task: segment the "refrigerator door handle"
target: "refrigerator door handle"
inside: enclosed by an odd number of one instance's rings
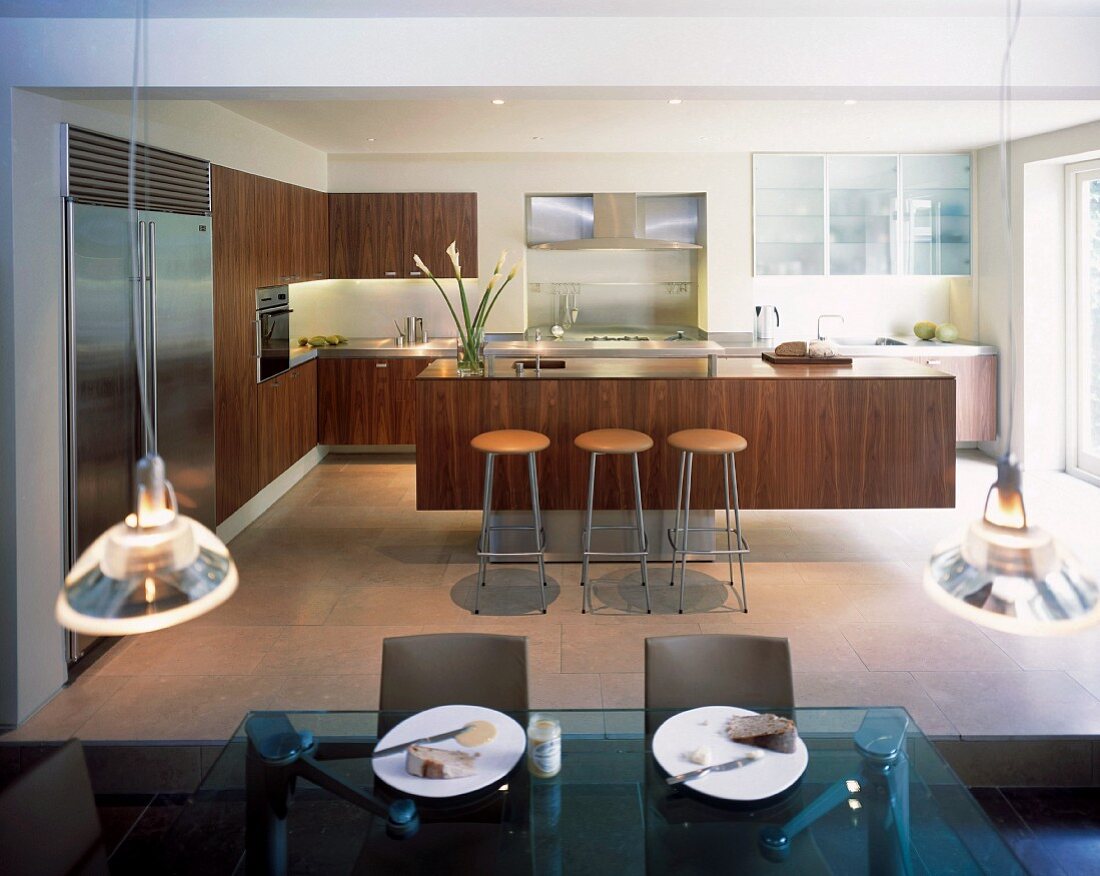
[[[156,224],[153,220],[148,222],[149,248],[149,321],[147,339],[148,350],[147,391],[149,402],[149,410],[152,427],[151,445],[150,452],[157,453],[158,413],[157,367],[157,311]]]
[[[145,405],[148,400],[148,306],[146,290],[147,276],[147,253],[146,222],[140,219],[137,230],[138,262],[138,272],[135,281],[138,311],[136,332],[138,344],[138,355],[140,372],[139,377],[140,381],[139,385],[144,391],[144,396],[139,399],[140,404]],[[142,455],[152,452],[150,431],[142,425]]]
[[[67,362],[66,429],[68,437],[67,474],[66,480],[68,524],[67,528],[68,542],[66,546],[65,567],[66,573],[77,557],[77,456],[76,423],[77,419],[76,394],[77,373],[75,350],[76,327],[74,209],[73,201],[69,198],[64,199],[64,229],[66,253],[65,275],[66,301]]]

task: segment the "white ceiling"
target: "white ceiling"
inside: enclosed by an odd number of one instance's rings
[[[1006,0],[766,0],[562,0],[422,0],[146,0],[146,16],[160,18],[281,18],[494,17],[810,17],[860,16],[881,17],[945,16],[1001,17],[1005,14]],[[136,0],[0,0],[0,17],[109,18],[132,18],[138,5]],[[1030,16],[1100,16],[1097,0],[1026,0],[1022,5],[1022,14]]]
[[[862,100],[851,106],[840,100],[685,100],[681,105],[669,105],[666,100],[508,100],[500,107],[483,97],[477,99],[369,100],[251,100],[219,101],[221,106],[327,153],[635,152],[831,151],[929,151],[979,148],[998,141],[999,111],[996,101]],[[1100,119],[1100,101],[1016,101],[1012,103],[1011,136],[1018,138]]]

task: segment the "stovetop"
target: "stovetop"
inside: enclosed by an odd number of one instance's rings
[[[584,338],[585,341],[621,341],[625,342],[632,341],[648,341],[652,339],[647,336],[633,335],[611,336],[606,335],[602,336],[589,336]]]

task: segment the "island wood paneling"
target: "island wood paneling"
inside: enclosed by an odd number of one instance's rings
[[[997,365],[998,359],[996,355],[962,356],[921,356],[915,360],[923,364],[954,376],[956,380],[956,441],[962,442],[977,441],[995,441],[997,436]]]
[[[937,377],[830,378],[570,379],[549,379],[417,379],[417,508],[423,510],[480,508],[484,458],[468,445],[479,432],[504,428],[532,429],[550,436],[552,446],[539,455],[540,495],[544,509],[582,509],[585,503],[588,456],[573,445],[575,435],[593,428],[617,427],[637,429],[653,436],[655,448],[639,456],[645,506],[650,509],[674,509],[679,456],[667,446],[667,435],[681,428],[704,427],[733,430],[748,439],[748,449],[736,456],[741,507],[753,509],[953,507],[955,491],[954,381]],[[627,459],[602,461],[594,503],[598,509],[630,508],[632,499]],[[522,458],[501,458],[495,480],[494,505],[501,510],[529,508],[529,495]],[[696,456],[692,506],[715,508],[723,504],[720,459]]]

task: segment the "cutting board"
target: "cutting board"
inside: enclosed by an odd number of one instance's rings
[[[794,364],[801,365],[852,365],[852,357],[844,357],[836,356],[828,358],[820,358],[805,356],[777,356],[770,352],[763,352],[761,355],[763,360],[776,365]]]

